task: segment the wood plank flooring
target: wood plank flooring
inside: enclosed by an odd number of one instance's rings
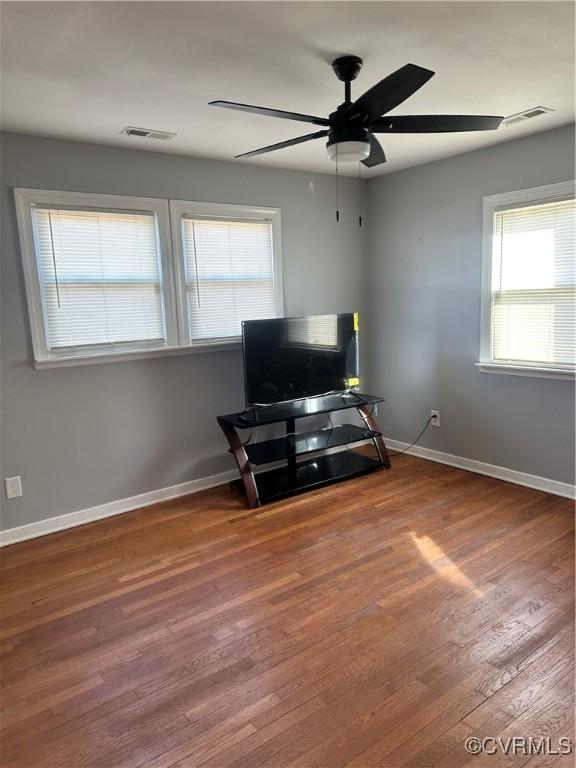
[[[391,469],[256,510],[246,510],[239,496],[223,487],[3,549],[2,554],[1,698],[3,706],[1,768],[444,768],[517,766],[555,768],[573,765],[574,756],[468,755],[463,744],[470,737],[574,737],[573,504],[568,500],[408,456],[396,458]]]

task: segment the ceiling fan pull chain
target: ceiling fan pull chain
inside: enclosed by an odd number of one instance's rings
[[[336,172],[335,176],[336,190],[336,221],[338,222],[340,221],[339,208],[339,179],[338,172],[339,174],[338,159],[338,149],[336,145]]]
[[[358,164],[358,170],[359,192],[359,227],[362,228],[363,216],[363,205],[364,201],[362,184],[361,169],[361,161]]]

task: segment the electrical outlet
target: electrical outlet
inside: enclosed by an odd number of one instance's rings
[[[20,476],[14,476],[5,478],[5,484],[6,498],[11,499],[23,496],[21,478]]]
[[[431,425],[436,427],[440,427],[441,423],[440,416],[440,412],[436,410],[431,410],[430,412],[430,416],[431,420],[430,423]]]

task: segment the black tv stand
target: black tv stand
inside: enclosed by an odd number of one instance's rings
[[[219,416],[217,420],[227,439],[239,469],[240,479],[237,483],[243,490],[250,508],[314,488],[327,485],[376,470],[390,468],[390,461],[386,447],[373,415],[374,405],[384,402],[384,398],[352,392],[343,392],[300,400],[252,408],[242,412]],[[342,424],[300,433],[296,433],[296,421],[304,417],[318,415],[355,408],[365,425]],[[236,431],[285,421],[286,427],[285,436],[254,443],[244,443]],[[371,439],[377,456],[371,457],[349,450],[348,446]],[[286,464],[255,474],[253,467],[282,461]]]

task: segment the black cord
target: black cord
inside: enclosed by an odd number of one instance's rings
[[[354,397],[358,400],[363,401],[363,396],[359,394],[353,390],[346,390],[345,392],[341,392],[337,393],[343,401],[346,401],[346,396],[353,397]]]
[[[403,450],[399,452],[394,452],[388,454],[394,456],[399,456],[405,453],[416,444],[427,430],[434,417],[435,416],[430,416],[426,423],[424,427],[416,439],[408,446]]]
[[[341,471],[346,465],[349,460],[353,454],[353,452],[348,441],[344,444],[348,455],[344,463],[340,468]],[[332,430],[336,428],[332,420],[331,416],[329,412],[327,412],[327,416]],[[371,417],[374,411],[375,404],[374,404],[371,411],[370,416]],[[379,450],[374,446],[377,453],[379,457]]]
[[[376,409],[377,403],[374,403],[370,405],[370,409],[369,418],[372,418],[376,412],[377,415],[377,411]]]

